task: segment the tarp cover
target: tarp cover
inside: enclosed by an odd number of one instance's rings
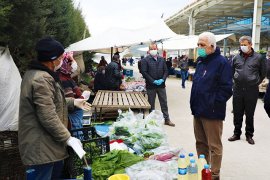
[[[1,94],[0,107],[0,131],[17,131],[18,129],[18,124],[19,104],[20,92],[21,78],[20,74],[10,54],[9,49],[4,47],[0,47],[0,90]]]
[[[66,51],[92,51],[106,53],[110,53],[110,48],[113,47],[118,47],[120,48],[124,46],[128,47],[129,46],[147,42],[152,41],[156,41],[176,36],[176,34],[165,24],[163,20],[159,21],[146,27],[138,29],[133,29],[113,28],[97,36],[90,37],[70,45],[70,46],[66,48]]]

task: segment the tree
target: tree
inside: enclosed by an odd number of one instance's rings
[[[12,55],[21,73],[23,73],[27,68],[28,63],[35,58],[35,43],[41,38],[45,36],[52,36],[59,41],[66,47],[70,44],[82,39],[83,33],[86,26],[85,22],[79,9],[75,9],[72,0],[56,0],[58,1],[50,0],[45,1],[39,0],[2,0],[0,3],[0,18],[1,22],[0,29],[1,34],[0,41],[8,44]],[[86,29],[87,35],[89,35],[88,29]]]

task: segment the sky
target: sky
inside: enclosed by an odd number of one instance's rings
[[[164,20],[173,15],[186,6],[197,0],[74,0],[75,6],[80,8],[85,19],[87,25],[90,32],[91,36],[95,36],[113,27],[119,27],[129,29],[136,29],[147,26],[148,24],[152,24],[160,19],[162,15]]]

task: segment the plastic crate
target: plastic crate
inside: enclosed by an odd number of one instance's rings
[[[85,127],[83,128],[70,131],[72,135],[75,136],[80,139],[83,145],[83,147],[87,154],[86,155],[86,159],[88,164],[92,164],[93,160],[100,157],[100,155],[104,154],[110,151],[109,141],[109,137],[100,137],[96,132],[96,131],[94,127]],[[70,158],[68,158],[69,163],[68,161],[69,166],[68,168],[69,173],[72,177],[70,178],[76,178],[76,176],[81,175],[83,172],[84,160],[79,159],[79,158],[75,152],[71,149],[69,149]]]
[[[0,132],[0,180],[16,180],[25,179],[25,172],[26,168],[23,164],[21,160],[18,145],[18,132],[16,131],[4,131]]]

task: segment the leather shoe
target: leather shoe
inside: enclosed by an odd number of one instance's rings
[[[169,120],[165,120],[165,123],[163,124],[170,126],[175,127],[175,124],[173,123]]]
[[[234,135],[232,137],[228,138],[228,141],[233,141],[240,140],[240,136]]]
[[[252,137],[246,137],[246,140],[249,144],[254,145],[255,143],[255,142]]]

